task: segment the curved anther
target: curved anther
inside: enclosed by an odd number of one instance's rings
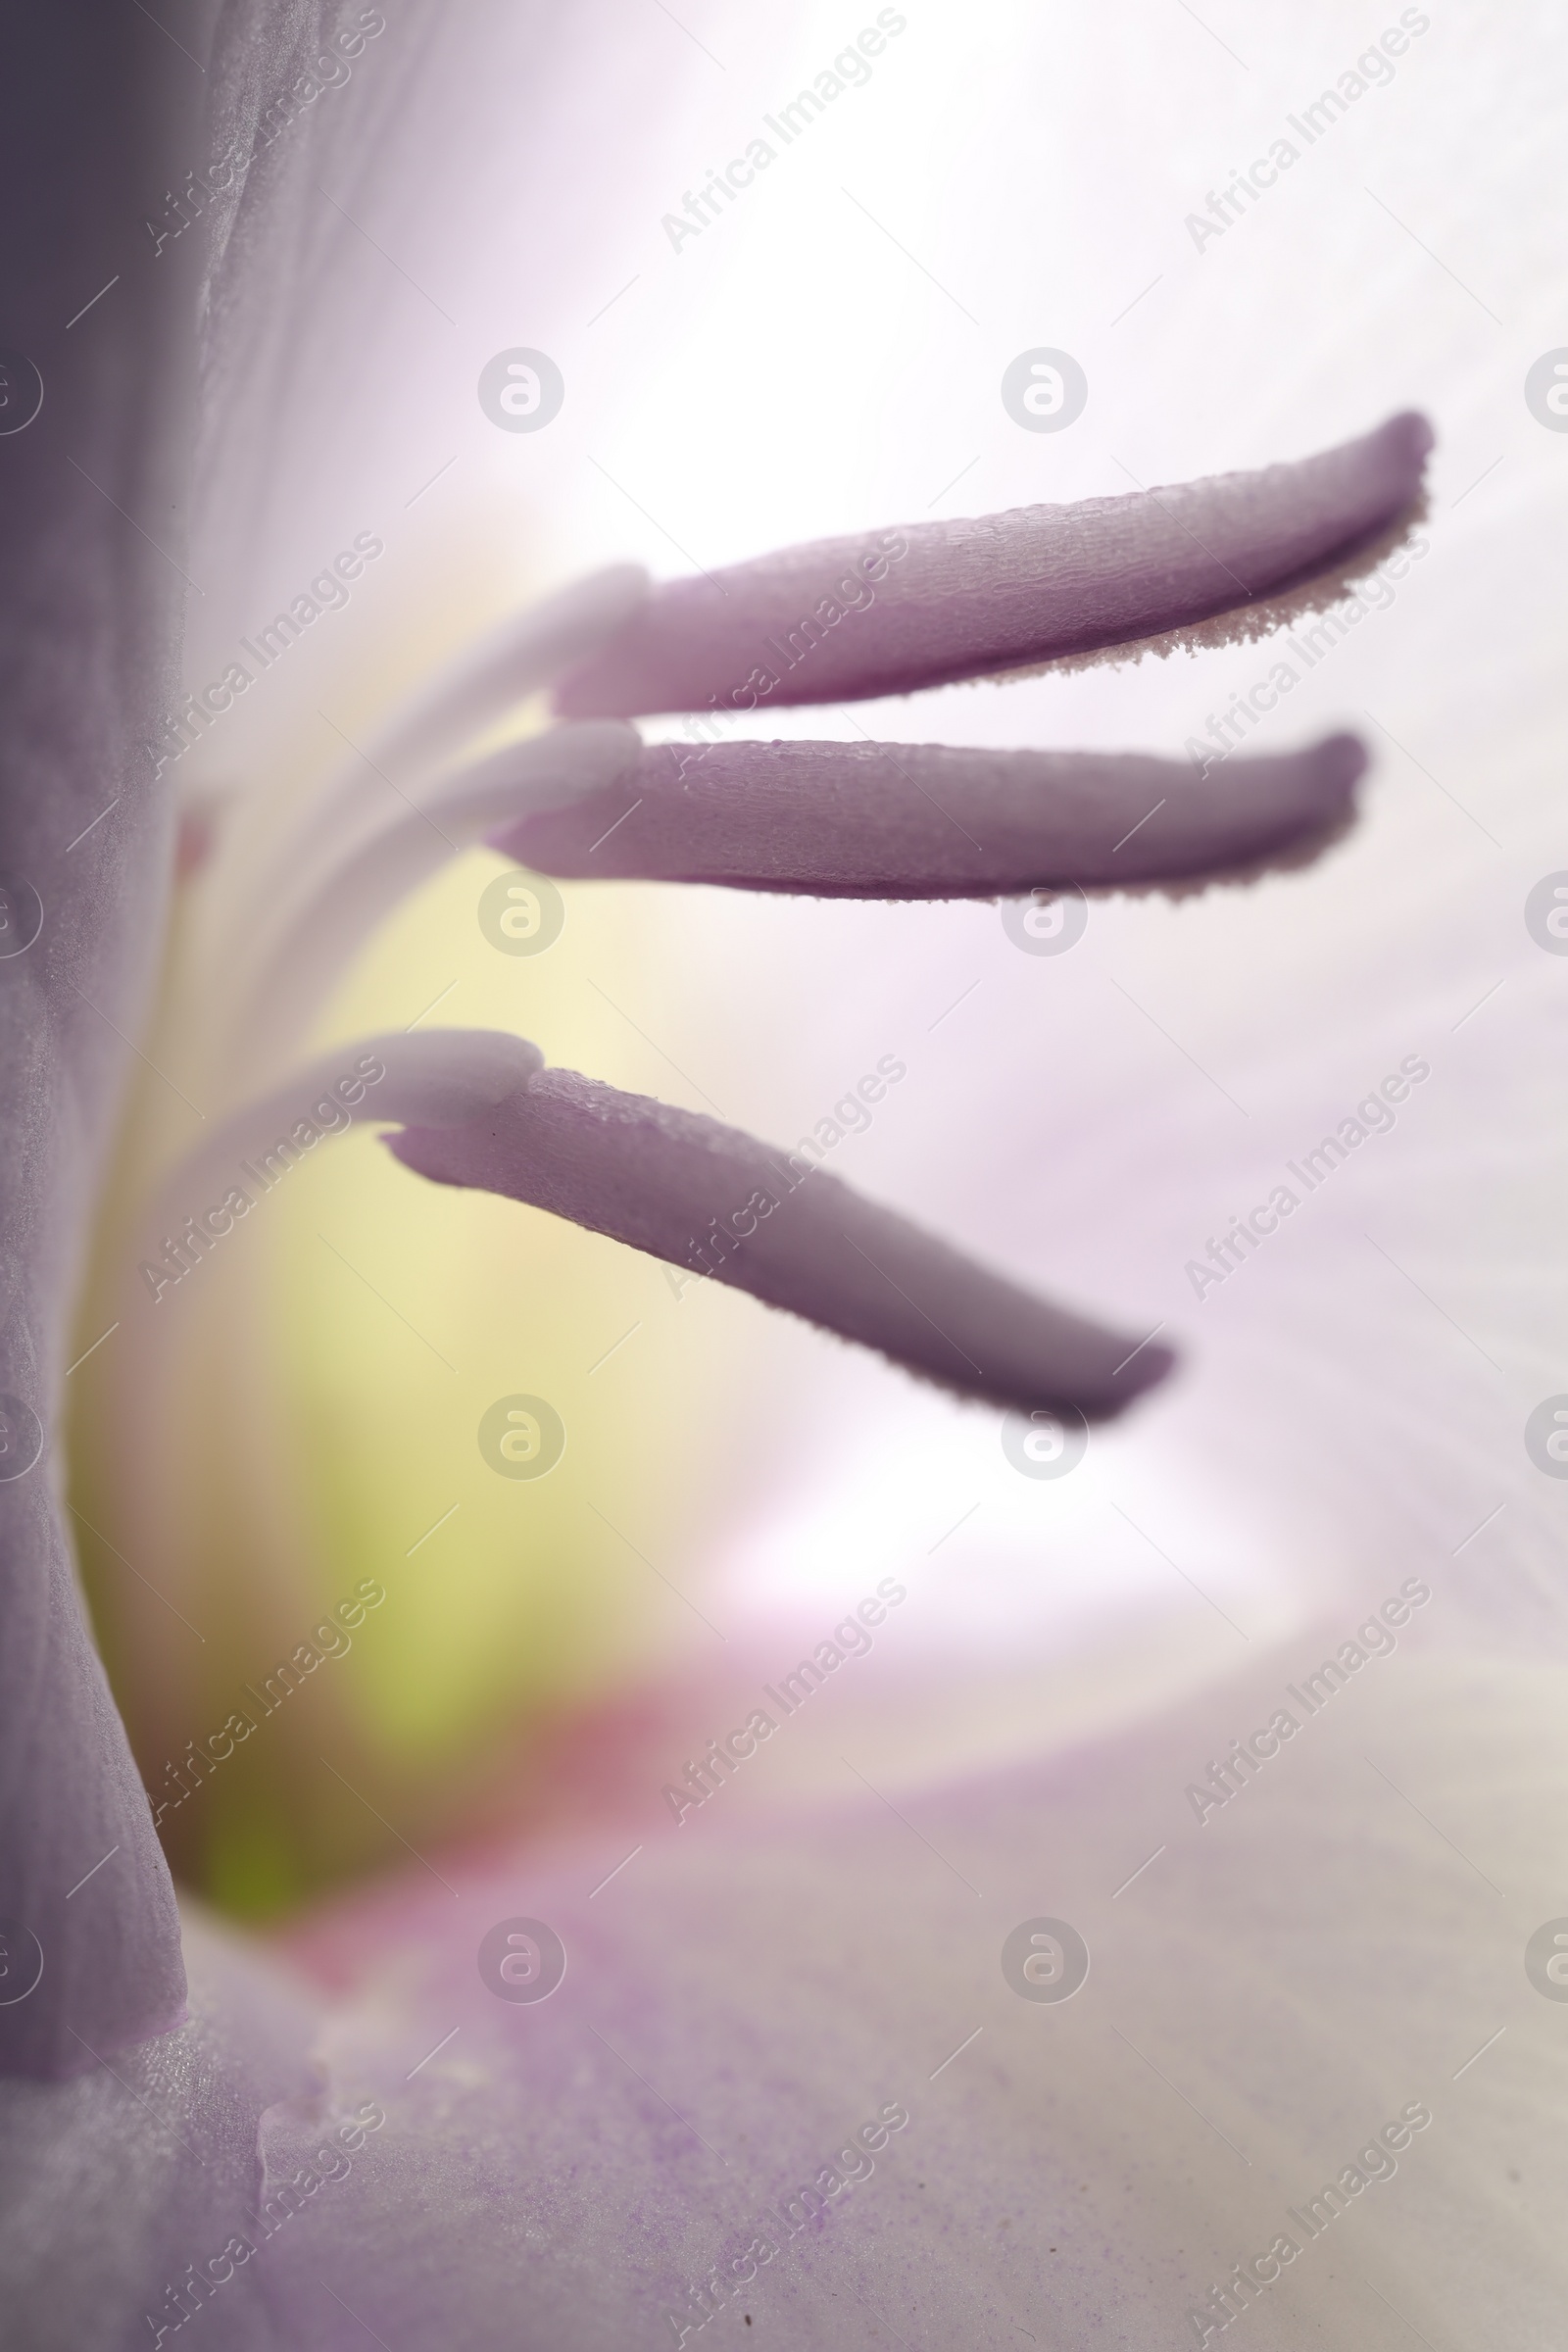
[[[1075,1410],[1090,1418],[1112,1416],[1169,1371],[1172,1350],[1109,1331],[1006,1281],[815,1167],[726,1126],[564,1070],[542,1070],[498,1108],[463,1126],[411,1127],[383,1139],[402,1162],[438,1182],[488,1190],[543,1208],[697,1274],[706,1274],[865,1347],[961,1396],[1019,1410]]]
[[[1359,742],[1344,734],[1293,754],[1197,764],[1139,756],[953,749],[944,746],[796,741],[651,748],[612,785],[568,805],[529,814],[492,836],[493,847],[538,871],[572,878],[653,878],[812,895],[885,899],[990,897],[1059,884],[1110,890],[1250,872],[1264,861],[1298,858],[1340,829],[1367,760]]]
[[[1138,648],[1230,612],[1268,622],[1270,602],[1315,578],[1346,573],[1417,500],[1432,433],[1422,416],[1406,413],[1367,435],[1302,461],[1072,505],[1029,507],[972,520],[935,522],[813,543],[658,587],[612,639],[557,689],[558,710],[569,718],[686,711],[749,714],[782,705],[885,696],[1116,647]]]

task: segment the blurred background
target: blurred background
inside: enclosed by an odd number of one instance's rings
[[[78,1514],[98,1628],[150,1788],[366,1578],[386,1600],[164,1828],[181,1874],[232,1909],[264,1917],[425,1840],[593,1809],[675,1835],[659,1790],[886,1576],[909,1597],[800,1726],[749,1768],[750,1804],[846,1788],[845,1748],[887,1789],[1053,1745],[1219,1676],[1319,1615],[1352,1621],[1416,1570],[1438,1587],[1424,1642],[1560,1642],[1545,1581],[1561,1497],[1524,1454],[1524,1417],[1563,1381],[1549,1055],[1567,967],[1525,930],[1526,893],[1567,858],[1547,699],[1562,632],[1566,438],[1526,404],[1526,373],[1568,336],[1559,297],[1561,104],[1541,95],[1549,15],[1140,1],[1111,15],[1013,5],[743,8],[731,0],[616,0],[570,13],[473,4],[435,30],[377,9],[352,68],[269,147],[216,241],[185,685],[211,680],[360,533],[385,550],[173,769],[211,850],[188,880],[80,1333],[85,1349],[108,1323],[132,1202],[251,1087],[225,1047],[224,1003],[266,860],[309,839],[313,799],[401,702],[513,610],[601,564],[631,559],[667,577],[815,536],[1091,497],[1309,454],[1417,405],[1439,434],[1418,559],[1256,728],[1258,750],[1351,726],[1375,754],[1360,828],[1310,870],[1186,899],[1099,902],[1070,953],[1022,953],[991,905],[884,907],[631,884],[564,884],[562,935],[537,957],[500,954],[476,913],[501,859],[465,853],[388,921],[318,1021],[317,1045],[416,1025],[509,1028],[565,1065],[791,1144],[886,1054],[908,1069],[834,1171],[1040,1289],[1182,1348],[1178,1377],[1056,1482],[1020,1477],[988,1417],[751,1302],[507,1202],[420,1185],[361,1131],[303,1167],[183,1300],[176,1405],[132,1494],[102,1475],[103,1440],[136,1361],[110,1340],[74,1375]],[[794,735],[1179,752],[1279,657],[1249,646],[769,719]],[[1409,1054],[1431,1080],[1239,1274],[1198,1298],[1186,1265]],[[537,1485],[497,1479],[474,1437],[485,1408],[514,1391],[546,1396],[567,1425],[564,1460]],[[1058,433],[1024,430],[1002,400],[1004,371],[1036,347],[1069,352],[1088,379],[1084,412]],[[480,372],[514,346],[550,355],[565,398],[539,432],[500,431],[479,402]],[[703,189],[761,140],[773,156],[694,233]],[[1215,203],[1273,151],[1275,183]]]

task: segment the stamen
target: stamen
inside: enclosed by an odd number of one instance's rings
[[[382,1140],[403,1163],[438,1182],[484,1189],[541,1207],[697,1274],[704,1273],[862,1345],[958,1395],[1027,1411],[1077,1409],[1090,1418],[1114,1415],[1170,1370],[1172,1350],[1111,1332],[1015,1287],[796,1155],[774,1151],[726,1125],[554,1068],[537,1074],[496,1110],[462,1127],[409,1127]]]
[[[560,727],[448,774],[423,793],[418,808],[397,795],[382,794],[371,827],[351,840],[339,838],[331,854],[306,859],[265,920],[229,1008],[228,1049],[251,1069],[272,1067],[292,1050],[294,1042],[378,921],[460,849],[477,844],[504,822],[609,789],[633,766],[641,746],[633,730],[616,722]]]
[[[1432,432],[1422,416],[1406,413],[1361,438],[1297,463],[1068,506],[1036,506],[975,520],[930,523],[791,548],[721,571],[660,585],[611,642],[557,689],[562,715],[583,717],[677,711],[746,713],[783,705],[890,695],[1118,646],[1135,647],[1221,613],[1242,613],[1323,572],[1341,572],[1417,499]]]
[[[417,1121],[427,1135],[491,1114],[542,1065],[540,1051],[524,1040],[490,1030],[378,1035],[334,1048],[267,1096],[232,1114],[165,1176],[130,1233],[116,1303],[118,1348],[100,1363],[99,1466],[119,1496],[128,1550],[152,1552],[190,1465],[172,1388],[192,1324],[193,1303],[211,1296],[223,1266],[238,1263],[254,1231],[269,1224],[270,1194],[300,1182],[297,1172],[324,1143],[369,1121]]]
[[[365,747],[376,766],[405,777],[447,761],[529,695],[547,686],[596,653],[631,619],[650,594],[649,576],[640,565],[614,565],[574,582],[549,599],[508,619],[491,637],[460,658]]]
[[[795,741],[645,749],[631,771],[585,799],[526,816],[491,837],[498,851],[541,872],[572,878],[646,877],[773,891],[886,899],[988,897],[1057,884],[1112,889],[1253,871],[1260,861],[1298,856],[1339,830],[1367,759],[1357,740],[1343,734],[1292,755],[1216,760],[1211,768],[1144,757]]]
[[[543,1066],[541,1051],[526,1040],[489,1030],[433,1030],[412,1035],[402,1031],[359,1040],[331,1050],[266,1096],[230,1115],[166,1175],[140,1215],[118,1306],[132,1339],[139,1419],[149,1419],[149,1337],[175,1324],[177,1288],[319,1144],[366,1122],[410,1121],[432,1131],[464,1125],[494,1110]]]
[[[590,575],[544,602],[510,617],[476,647],[466,650],[347,758],[335,775],[310,803],[306,829],[281,841],[259,898],[291,884],[301,855],[331,858],[383,813],[394,791],[416,788],[534,693],[554,684],[613,638],[647,598],[648,574],[635,564],[621,564]]]

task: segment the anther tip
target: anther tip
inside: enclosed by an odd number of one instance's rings
[[[1108,1407],[1110,1413],[1116,1413],[1164,1381],[1180,1361],[1178,1350],[1162,1342],[1152,1341],[1137,1350],[1112,1376],[1112,1395]]]
[[[1436,436],[1431,422],[1422,412],[1412,410],[1398,413],[1389,419],[1384,429],[1386,435],[1399,446],[1412,464],[1421,465],[1435,446]]]
[[[1325,783],[1335,795],[1348,797],[1364,776],[1370,763],[1370,753],[1359,737],[1348,731],[1337,733],[1326,739],[1319,748],[1320,767]]]

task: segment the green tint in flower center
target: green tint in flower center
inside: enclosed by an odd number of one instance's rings
[[[170,1423],[144,1492],[126,1498],[82,1471],[74,1494],[95,1623],[169,1853],[188,1884],[244,1917],[274,1917],[333,1884],[444,1838],[505,1788],[515,1802],[538,1739],[562,1714],[601,1699],[690,1635],[710,1642],[648,1563],[682,1571],[723,1405],[712,1320],[693,1312],[656,1265],[535,1210],[415,1181],[373,1142],[375,1096],[368,1091],[353,1133],[252,1171],[255,1205],[157,1306],[181,1323]],[[566,890],[563,933],[544,956],[499,953],[478,912],[499,861],[475,852],[455,862],[386,922],[332,1007],[322,1038],[410,1025],[419,1013],[530,1034],[591,1066],[643,1074],[640,1043],[612,1008],[657,961],[662,916],[653,892]],[[479,1446],[480,1422],[498,1399],[522,1391],[544,1396],[568,1433],[560,1465],[535,1481],[497,1475]],[[78,1373],[84,1434],[112,1395],[114,1339]]]

